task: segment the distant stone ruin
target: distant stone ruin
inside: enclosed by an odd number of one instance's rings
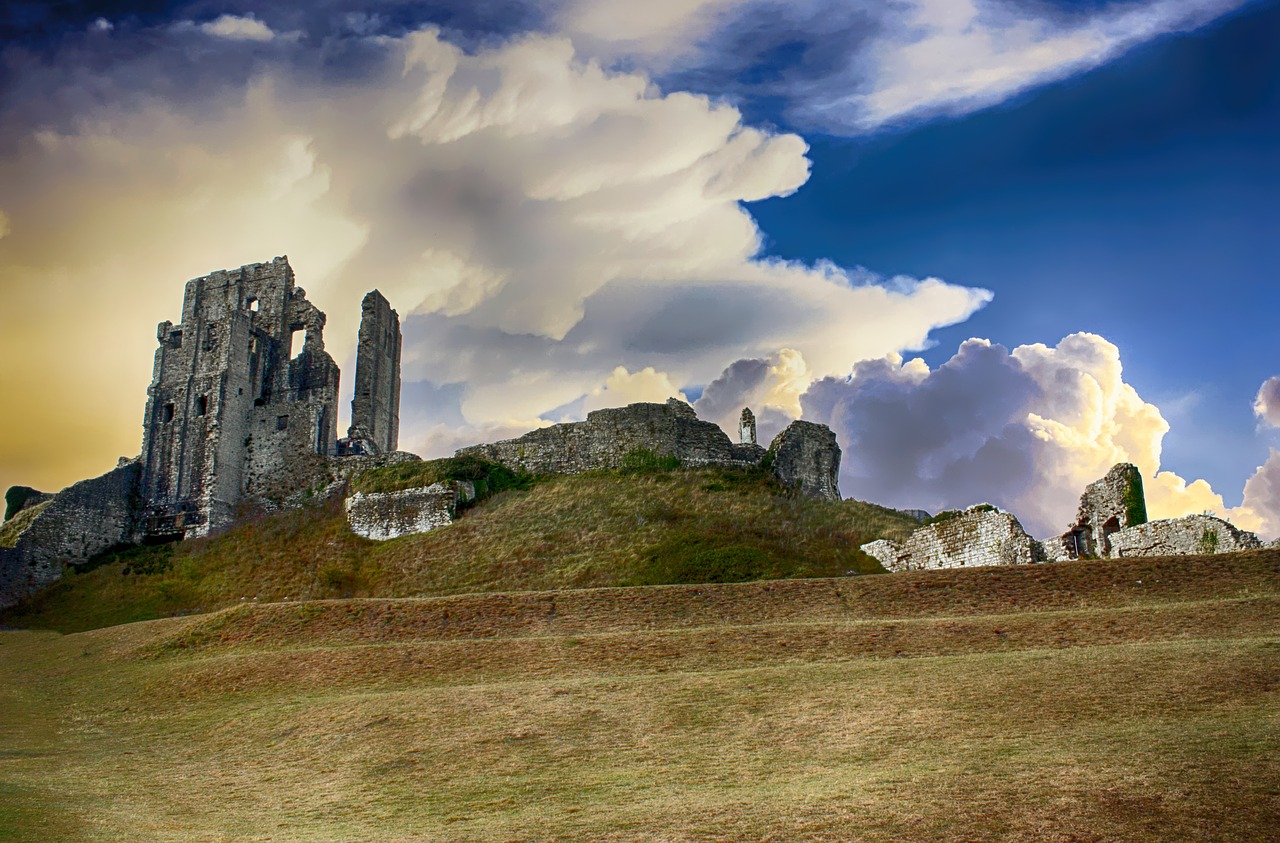
[[[0,607],[11,605],[22,597],[61,578],[64,565],[81,563],[118,545],[202,536],[233,523],[239,503],[246,499],[274,505],[351,473],[351,466],[408,457],[397,453],[401,334],[398,315],[376,289],[364,298],[351,429],[340,450],[336,430],[340,370],[324,347],[325,316],[296,284],[286,256],[270,261],[212,273],[186,283],[181,324],[161,322],[144,417],[142,454],[100,477],[80,482],[52,496],[18,490],[7,507],[11,511],[0,533]],[[302,334],[301,349],[295,349],[296,334]]]
[[[861,549],[874,558],[889,572],[925,569],[1032,564],[1039,561],[1038,543],[1028,535],[1013,515],[988,504],[981,504],[959,512],[941,514],[939,521],[917,529],[902,543],[882,539],[862,545]]]
[[[1123,463],[1115,465],[1103,478],[1088,485],[1080,500],[1075,522],[1062,535],[1042,542],[1030,538],[1015,517],[985,503],[916,530],[903,544],[881,539],[861,546],[862,551],[877,559],[887,571],[1001,565],[1143,556],[1208,555],[1263,548],[1257,536],[1209,514],[1148,522],[1141,475],[1133,464]]]
[[[757,430],[755,417],[750,408],[744,408],[740,416],[739,429],[739,444],[748,445],[757,445]]]
[[[1045,542],[1045,552],[1048,559],[1061,560],[1083,557],[1104,558],[1112,555],[1112,537],[1122,530],[1146,523],[1147,515],[1143,485],[1140,470],[1130,463],[1121,463],[1112,467],[1104,477],[1088,485],[1081,497],[1075,523],[1055,542]]]
[[[1185,555],[1208,555],[1263,548],[1263,544],[1253,532],[1242,530],[1219,518],[1209,515],[1192,515],[1179,518],[1153,521],[1122,530],[1111,536],[1111,557],[1125,557]]]
[[[734,444],[718,425],[698,419],[694,410],[685,402],[672,398],[664,404],[641,403],[590,412],[585,421],[559,424],[532,431],[519,438],[457,450],[457,456],[474,455],[499,463],[512,469],[534,473],[571,473],[624,467],[628,455],[646,451],[658,457],[674,457],[685,467],[709,466],[766,467],[783,482],[816,499],[840,500],[838,481],[840,450],[834,433],[826,426],[797,420],[775,438],[767,450],[752,442]],[[752,418],[746,409],[742,418]]]

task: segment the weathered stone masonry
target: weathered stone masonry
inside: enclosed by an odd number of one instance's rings
[[[699,420],[691,406],[674,398],[664,404],[644,403],[592,411],[584,422],[565,423],[542,428],[515,439],[460,449],[458,455],[477,455],[518,470],[540,473],[569,473],[621,467],[628,454],[642,449],[664,457],[676,457],[683,466],[755,466],[767,463],[777,478],[816,498],[839,500],[838,478],[840,451],[834,434],[826,426],[796,421],[776,437],[768,451],[753,443],[734,444],[716,424]]]
[[[142,492],[145,508],[143,529],[148,535],[198,536],[231,523],[242,494],[264,494],[305,485],[315,476],[325,457],[335,452],[339,369],[323,347],[324,314],[307,300],[284,256],[269,262],[218,272],[187,282],[181,324],[160,323],[152,384],[144,418]],[[295,332],[305,332],[300,354],[292,356]]]
[[[882,539],[862,545],[861,549],[881,563],[887,571],[896,572],[911,570],[999,565],[1027,565],[1038,561],[1036,543],[1025,531],[1014,516],[989,505],[977,505],[940,522],[917,529],[902,543]]]
[[[398,443],[401,350],[402,338],[398,314],[378,290],[367,293],[362,303],[362,319],[360,329],[351,423],[347,438],[340,443],[340,452],[355,454],[385,454],[395,451]]]

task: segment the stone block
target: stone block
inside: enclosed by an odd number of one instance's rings
[[[347,519],[352,531],[366,538],[382,541],[408,535],[426,532],[452,523],[457,501],[457,490],[453,484],[437,483],[429,486],[382,493],[355,493],[343,501]]]

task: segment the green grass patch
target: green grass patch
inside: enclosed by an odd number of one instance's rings
[[[530,489],[537,479],[527,472],[516,472],[500,464],[472,455],[420,461],[409,461],[360,472],[351,482],[351,492],[380,493],[397,491],[453,481],[464,481],[474,483],[479,498],[505,491]]]
[[[0,547],[15,547],[20,536],[54,500],[50,499],[29,507],[24,508],[19,511],[11,518],[0,525]]]

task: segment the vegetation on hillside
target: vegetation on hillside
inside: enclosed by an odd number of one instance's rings
[[[878,537],[902,538],[918,524],[894,510],[854,501],[829,502],[806,499],[762,471],[718,468],[679,470],[641,455],[618,471],[533,479],[464,459],[402,464],[369,472],[353,483],[364,490],[387,490],[447,479],[470,479],[483,471],[490,495],[448,527],[383,543],[362,539],[349,531],[339,499],[297,510],[250,517],[222,535],[161,547],[139,548],[103,557],[93,569],[74,572],[29,602],[0,616],[0,624],[73,631],[144,619],[210,611],[239,603],[343,597],[405,596],[849,575],[880,572],[879,564],[859,550],[859,545]]]
[[[380,493],[427,486],[452,481],[464,481],[474,484],[477,501],[504,491],[530,489],[537,480],[532,474],[513,471],[505,466],[476,456],[465,455],[453,457],[421,461],[413,460],[363,471],[352,478],[350,492]]]

